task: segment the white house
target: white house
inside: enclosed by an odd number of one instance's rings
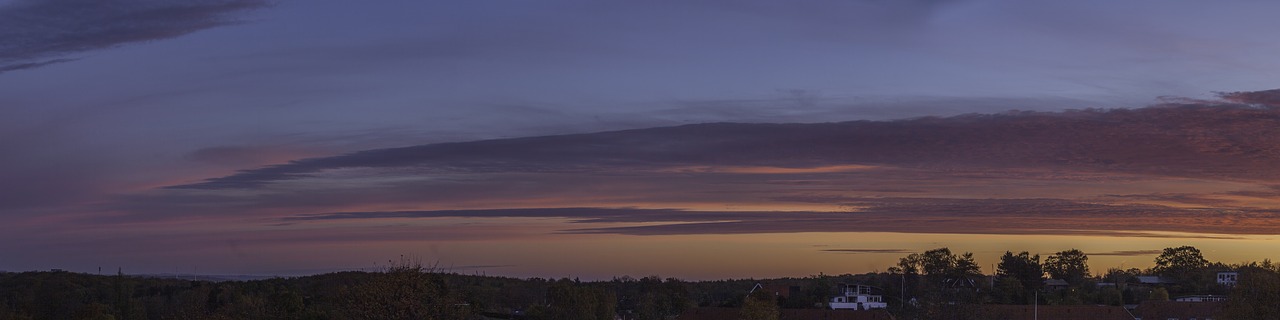
[[[887,308],[887,303],[884,302],[882,296],[871,294],[871,287],[860,285],[845,285],[842,294],[831,299],[830,308],[834,310],[841,309],[861,310],[880,309]]]
[[[1237,282],[1238,276],[1238,272],[1230,271],[1223,272],[1217,272],[1217,283],[1221,285],[1230,286],[1234,286]]]

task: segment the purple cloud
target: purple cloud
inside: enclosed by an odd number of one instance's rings
[[[34,68],[74,60],[60,57],[72,54],[115,47],[124,44],[159,40],[182,36],[196,31],[237,23],[232,14],[268,6],[267,0],[205,0],[172,2],[166,1],[112,0],[17,0],[0,7],[0,73],[17,70]]]
[[[1133,109],[975,114],[944,118],[931,117],[894,121],[863,121],[809,124],[751,124],[717,123],[596,133],[437,144],[363,151],[339,156],[304,159],[171,188],[182,189],[232,189],[260,187],[269,183],[303,178],[328,170],[346,168],[407,168],[443,172],[587,172],[679,166],[765,166],[803,168],[853,164],[922,168],[1029,168],[1207,178],[1244,179],[1280,179],[1280,169],[1259,165],[1280,160],[1280,110],[1250,108],[1237,105],[1182,104]]]
[[[1055,199],[984,199],[891,198],[853,200],[853,205],[863,208],[856,211],[834,212],[806,211],[700,211],[673,209],[613,208],[591,208],[587,207],[358,212],[342,212],[292,215],[280,218],[281,222],[302,223],[338,220],[520,217],[525,218],[564,218],[579,224],[622,223],[645,223],[641,226],[608,226],[572,229],[562,232],[644,235],[783,233],[792,232],[884,232],[929,233],[1098,235],[1153,237],[1169,237],[1165,232],[1233,234],[1271,234],[1280,232],[1280,224],[1274,221],[1280,214],[1273,210],[1241,210],[1189,209],[1152,205],[1110,205]],[[841,252],[845,249],[830,249]]]

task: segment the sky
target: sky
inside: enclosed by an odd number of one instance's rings
[[[1195,244],[1213,261],[1271,260],[1280,246],[1279,128],[1280,44],[1274,40],[1279,4],[1267,1],[1097,1],[1041,2],[981,0],[727,1],[530,1],[0,0],[0,265],[2,271],[61,269],[88,272],[116,267],[135,273],[302,274],[373,267],[404,254],[456,271],[528,277],[651,275],[701,279],[855,273],[886,269],[904,255],[943,246],[974,253],[985,267],[1006,250],[1047,254],[1076,247],[1090,253],[1097,271],[1114,266],[1148,267],[1159,248]]]

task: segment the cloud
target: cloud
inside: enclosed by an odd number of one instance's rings
[[[1118,251],[1102,252],[1097,252],[1087,253],[1087,255],[1100,256],[1141,256],[1156,255],[1162,253],[1162,250],[1122,250]]]
[[[828,252],[840,253],[855,254],[909,254],[913,251],[906,249],[824,249],[819,251]]]
[[[1133,200],[1142,200],[1158,202],[1168,202],[1210,207],[1228,207],[1236,202],[1231,200],[1210,198],[1205,195],[1193,194],[1166,194],[1139,194],[1117,195],[1106,195],[1110,197]],[[1251,194],[1255,194],[1254,192],[1246,191],[1236,191],[1228,193],[1242,195]]]
[[[229,145],[203,148],[190,152],[185,158],[195,162],[234,167],[240,167],[256,165],[266,163],[275,163],[284,162],[306,155],[320,153],[303,147],[291,146],[245,145]],[[319,149],[314,147],[310,149]]]
[[[1257,105],[1275,108],[1280,108],[1280,89],[1274,89],[1272,90],[1245,92],[1231,92],[1219,93],[1220,97],[1226,100],[1244,104]]]
[[[1280,213],[1266,210],[1225,212],[1218,210],[1187,209],[1150,205],[1105,205],[1054,199],[964,199],[903,198],[899,199],[864,199],[855,204],[861,209],[845,212],[794,211],[703,211],[668,209],[578,207],[366,212],[342,212],[292,215],[279,220],[291,222],[314,222],[340,220],[385,219],[474,218],[563,218],[579,224],[639,224],[643,225],[605,226],[562,230],[567,233],[651,235],[783,233],[798,232],[891,232],[914,233],[1015,234],[1098,235],[1146,237],[1222,237],[1190,234],[1272,234],[1280,231],[1280,223],[1273,221]],[[843,248],[823,251],[846,252]]]
[[[73,54],[110,48],[125,44],[167,39],[210,28],[236,23],[233,14],[267,6],[267,0],[202,0],[173,2],[168,1],[121,0],[16,0],[0,7],[0,73],[38,67],[75,60],[61,57]]]
[[[74,61],[79,59],[67,59],[54,59],[38,62],[19,63],[7,65],[0,65],[0,73],[4,73],[4,72],[20,70],[36,68],[58,63],[69,62]]]
[[[313,176],[328,170],[348,168],[413,168],[424,171],[481,173],[504,172],[606,172],[618,170],[652,170],[675,167],[769,167],[801,169],[856,165],[913,168],[937,168],[1023,171],[1030,169],[1077,173],[1108,173],[1239,180],[1280,179],[1280,168],[1260,164],[1280,162],[1280,109],[1261,109],[1227,105],[1167,105],[1138,109],[1090,110],[1059,112],[1013,112],[998,114],[974,114],[943,118],[930,117],[895,121],[864,121],[806,124],[761,124],[715,123],[596,133],[435,144],[363,151],[339,156],[303,159],[172,188],[185,189],[226,189],[257,188],[268,184]]]
[[[1062,112],[1016,112],[898,120],[807,124],[755,124],[717,123],[593,133],[433,144],[362,151],[335,156],[300,159],[188,184],[123,195],[102,205],[108,213],[95,221],[126,222],[219,218],[248,219],[276,228],[467,218],[549,218],[560,233],[650,235],[858,232],[1097,235],[1147,237],[1223,237],[1280,233],[1279,215],[1266,200],[1241,196],[1269,196],[1280,171],[1265,164],[1280,161],[1278,111],[1231,104],[1184,103],[1130,110],[1082,110]],[[189,159],[224,164],[271,154],[254,146],[226,146],[198,150]]]

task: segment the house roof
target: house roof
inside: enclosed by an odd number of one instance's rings
[[[1134,320],[1133,316],[1121,306],[1106,306],[1072,305],[1067,306],[1055,305],[1050,306],[1010,305],[984,305],[980,310],[984,319],[1003,320],[1037,319],[1044,320]]]
[[[893,316],[885,310],[838,310],[816,309],[782,309],[779,319],[786,320],[894,320]],[[675,319],[682,320],[741,320],[739,309],[732,308],[699,307],[688,309]]]
[[[1226,302],[1189,302],[1167,301],[1144,301],[1135,309],[1135,314],[1143,319],[1165,319],[1174,318],[1185,319],[1196,318],[1201,319],[1214,318],[1226,308]]]
[[[797,293],[804,288],[804,283],[794,281],[774,280],[775,281],[762,282],[758,282],[748,291],[753,292],[762,290],[773,294],[780,297],[787,298],[794,292]]]
[[[1145,284],[1168,284],[1177,283],[1174,280],[1157,276],[1137,276],[1138,282]]]

